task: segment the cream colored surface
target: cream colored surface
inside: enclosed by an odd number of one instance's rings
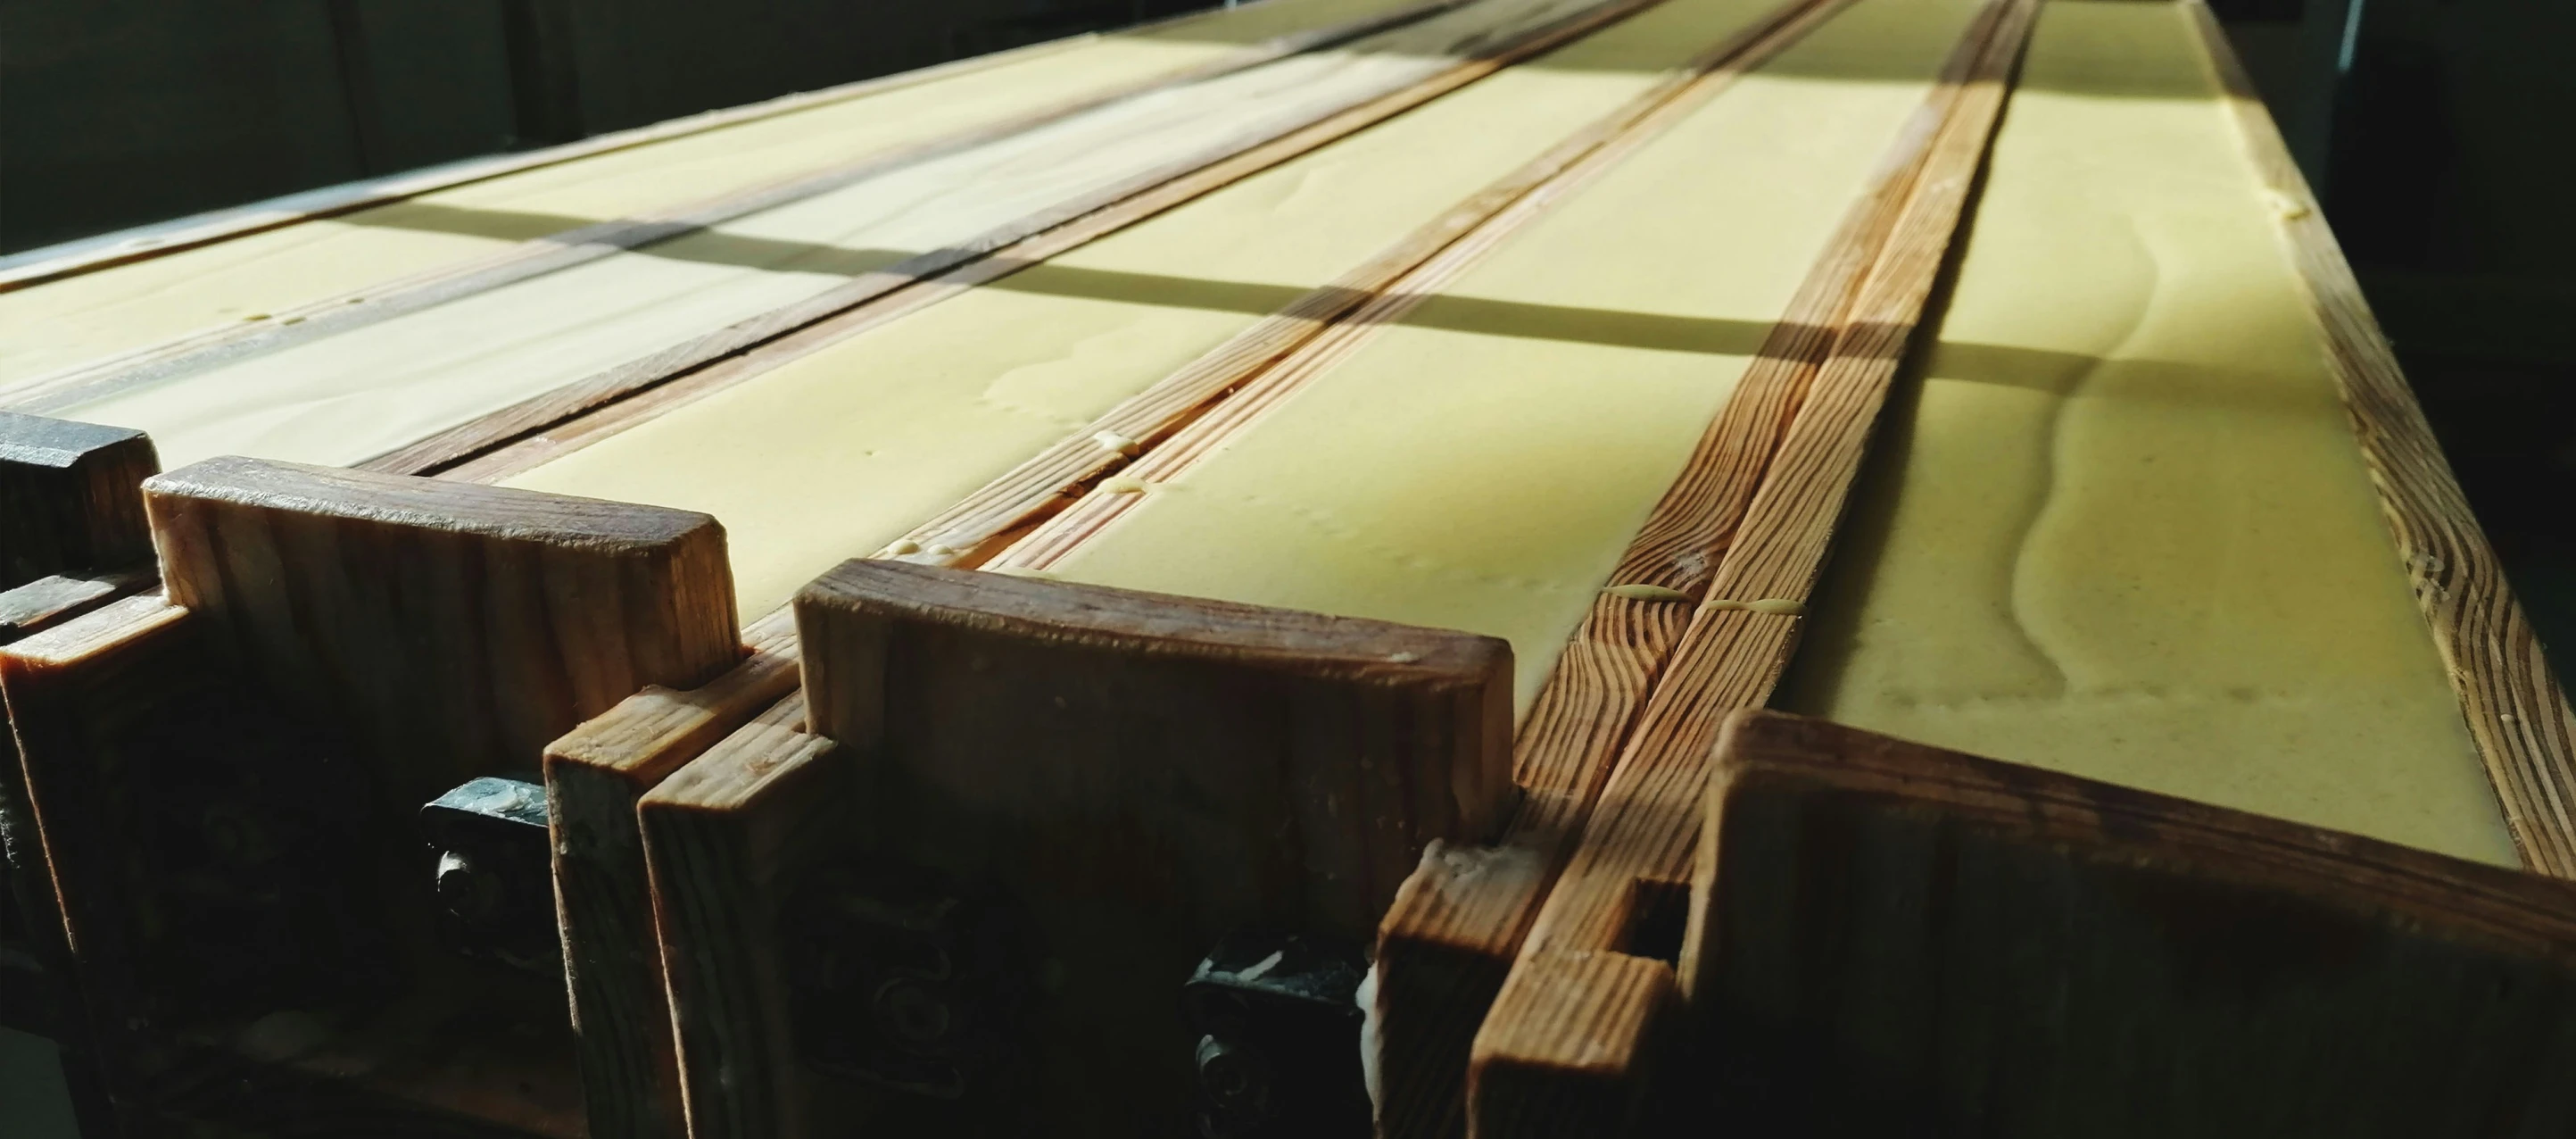
[[[1676,0],[1534,61],[1504,71],[1401,117],[1098,242],[683,407],[511,480],[514,486],[710,511],[726,523],[743,613],[763,613],[838,561],[868,553],[1304,292],[1329,281],[1642,91],[1663,69],[1678,65],[1768,9],[1773,0]]]
[[[1896,137],[1972,16],[1975,0],[1864,0],[1506,244],[1414,314],[1050,568],[1068,579],[1476,631],[1510,639],[1518,661],[1517,696],[1524,712],[1630,539],[1672,479]]]
[[[1416,0],[1275,0],[1136,34],[1105,36],[1009,62],[764,119],[484,181],[331,219],[322,219],[0,295],[0,387],[114,358],[171,339],[503,252],[516,243],[575,227],[698,201],[811,172],[1043,109],[1050,105],[1212,61],[1259,40],[1390,11]]]
[[[356,463],[476,416],[807,297],[913,254],[969,240],[993,228],[1191,155],[1207,156],[1249,132],[1282,130],[1449,66],[1447,47],[1542,26],[1598,0],[1484,0],[1333,51],[1311,53],[1128,100],[700,232],[94,402],[32,405],[26,410],[149,430],[167,463],[226,453],[326,464]]]
[[[2503,864],[2516,862],[2500,815],[2397,560],[2280,232],[2185,16],[2173,4],[2052,1],[2045,9],[1999,140],[1958,287],[1915,403],[1895,405],[1780,705],[1897,735]]]

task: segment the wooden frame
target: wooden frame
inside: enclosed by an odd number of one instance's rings
[[[2558,1075],[2576,1053],[2576,885],[2344,834],[1914,744],[1783,713],[1737,712],[1720,732],[1679,961],[1691,1049],[1674,1052],[1670,1110],[1688,1119],[1723,1101],[1730,1120],[1818,1135],[1872,1135],[1928,1125],[1959,1134],[2040,1136],[2103,1129],[2126,1134],[2380,1135],[2550,1133],[2576,1126],[2576,1101]]]
[[[249,460],[212,460],[144,484],[167,593],[120,600],[0,650],[0,690],[8,700],[30,800],[61,899],[86,1012],[122,1115],[140,1121],[186,1095],[204,1064],[265,1080],[334,1073],[351,1087],[324,1100],[381,1104],[387,1123],[406,1112],[459,1117],[519,1133],[566,1135],[582,1128],[557,976],[452,956],[444,947],[413,812],[465,776],[536,768],[544,743],[647,683],[696,684],[739,660],[721,529],[700,514]],[[301,1094],[280,1102],[240,1102],[259,1126],[288,1125],[320,1102]]]
[[[1292,928],[1359,942],[1427,842],[1483,838],[1508,804],[1509,647],[1490,638],[1248,606],[884,562],[853,561],[811,584],[795,603],[807,658],[803,691],[676,773],[639,804],[694,1137],[818,1134],[877,1117],[888,1126],[977,1127],[1044,1106],[1052,1129],[1113,1134],[1186,1122],[1190,1052],[1173,1004],[1191,963],[1234,928]],[[1043,986],[1016,999],[951,991],[959,1022],[1009,1037],[1002,1060],[969,1070],[960,1102],[876,1095],[831,1069],[801,1010],[817,1004],[795,947],[813,934],[812,896],[880,898],[919,878],[960,905],[1013,914],[1030,953],[989,984]]]

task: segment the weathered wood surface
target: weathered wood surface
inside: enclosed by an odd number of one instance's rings
[[[637,806],[642,797],[683,764],[699,756],[795,688],[799,678],[793,614],[781,609],[744,631],[750,656],[703,687],[685,690],[649,687],[548,745],[543,766],[550,808],[557,912],[592,1137],[686,1135],[677,1063]]]
[[[2289,249],[2311,295],[2338,383],[2402,562],[2461,703],[2464,719],[2497,791],[2509,829],[2526,864],[2541,873],[2576,878],[2576,717],[2554,672],[2362,292],[2320,207],[2214,17],[2200,0],[2181,0],[2193,14],[2260,177],[2279,203]]]
[[[1060,209],[1017,222],[968,243],[854,279],[849,285],[723,331],[701,344],[610,369],[369,461],[367,468],[486,482],[507,478],[684,403],[737,384],[836,342],[1032,265],[1305,154],[1635,13],[1660,0],[1614,0],[1561,22],[1488,44],[1425,78],[1264,140],[1248,136],[1240,148],[1160,169],[1092,199],[1079,210]],[[1366,296],[1326,288],[1280,315],[1301,325],[1337,305],[1344,309]],[[1055,475],[1067,461],[1052,450],[1006,480],[1020,498],[1030,493],[1022,483]],[[1224,390],[1206,396],[1171,390],[1154,401],[1195,407]],[[980,497],[974,511],[989,515],[994,504]],[[1187,391],[1202,391],[1210,380],[1201,376]]]
[[[1770,712],[1731,716],[1716,750],[1680,968],[1700,1049],[1662,1083],[1683,1118],[1715,1116],[1787,1134],[1880,1135],[1892,1127],[1960,1135],[2540,1135],[2576,1130],[2576,1093],[2561,1075],[2576,1058],[2576,887],[2545,878]]]
[[[928,874],[1018,913],[1067,983],[1038,1014],[1024,1105],[1042,1105],[1062,1129],[1108,1134],[1183,1123],[1191,1081],[1177,990],[1200,955],[1237,927],[1286,927],[1360,940],[1428,841],[1488,836],[1508,807],[1509,649],[1494,639],[1302,613],[885,562],[854,561],[815,582],[798,600],[810,736],[754,726],[667,781],[641,805],[695,1135],[796,1134],[847,1123],[853,1105],[824,1110],[809,1067],[763,1060],[794,1047],[790,995],[758,988],[786,970],[768,938],[791,893],[837,866]],[[840,780],[840,804],[803,784]]]
[[[1469,1134],[1482,1134],[1483,1071],[1500,1073],[1491,1116],[1502,1126],[1507,1104],[1532,1093],[1522,1082],[1573,1071],[1514,1051],[1530,1042],[1573,1039],[1599,1028],[1544,990],[1545,957],[1621,950],[1641,914],[1639,882],[1680,882],[1698,834],[1696,814],[1682,806],[1698,799],[1715,722],[1726,710],[1761,704],[1780,675],[1891,379],[1948,251],[2037,5],[2026,0],[2003,0],[1981,33],[1907,197],[1762,478],[1695,613],[1652,685],[1574,852],[1534,918],[1470,1052],[1468,1102]],[[1643,1033],[1651,1024],[1638,1017],[1624,1030]],[[1507,1125],[1524,1134],[1534,1125],[1522,1117]]]
[[[168,593],[115,602],[0,651],[0,686],[14,714],[31,803],[56,880],[90,1018],[113,1055],[116,1094],[143,1111],[191,1048],[338,1080],[386,1105],[424,1104],[538,1135],[580,1133],[583,1107],[562,1025],[562,980],[451,956],[439,945],[414,816],[422,803],[474,774],[534,771],[546,742],[647,684],[688,687],[739,661],[721,529],[703,515],[481,487],[234,459],[209,461],[151,480],[145,491]]]
[[[1428,4],[1254,44],[1207,64],[1132,83],[964,132],[933,138],[825,169],[627,218],[619,218],[534,239],[501,253],[276,312],[267,321],[230,323],[119,356],[11,386],[6,395],[17,406],[59,408],[365,327],[723,224],[755,213],[812,198],[896,171],[985,146],[1152,91],[1221,77],[1455,7],[1461,0],[1432,0]]]
[[[287,704],[329,719],[359,746],[395,801],[417,805],[476,774],[536,764],[548,742],[650,684],[688,688],[712,679],[741,658],[721,526],[703,514],[489,487],[241,459],[213,459],[155,478],[145,485],[169,601],[207,618],[249,675]]]
[[[137,487],[160,467],[150,438],[135,430],[0,412],[0,591],[57,573],[122,570],[149,562],[150,541]]]

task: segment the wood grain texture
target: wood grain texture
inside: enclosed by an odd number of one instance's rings
[[[1428,839],[1487,835],[1508,807],[1509,650],[1501,641],[1442,631],[889,562],[853,561],[820,579],[797,600],[811,737],[745,730],[646,795],[642,807],[695,1135],[803,1135],[853,1126],[872,1113],[930,1113],[908,1125],[973,1129],[959,1114],[998,1106],[973,1091],[954,1109],[871,1095],[796,1058],[793,996],[760,988],[789,970],[773,932],[789,896],[837,865],[930,876],[1016,914],[1065,986],[1051,989],[1030,1026],[1030,1059],[1011,1068],[1031,1084],[998,1107],[1045,1112],[1052,1133],[1117,1135],[1185,1126],[1192,1079],[1176,994],[1193,965],[1226,932],[1251,925],[1360,939]],[[788,785],[805,780],[846,779],[830,796]],[[849,775],[795,774],[837,766]]]
[[[1531,924],[1512,969],[1475,1039],[1469,1066],[1469,1133],[1477,1135],[1481,1072],[1496,1074],[1495,1105],[1541,1094],[1525,1084],[1564,1071],[1514,1048],[1585,1031],[1543,990],[1543,957],[1624,950],[1641,915],[1641,894],[1684,879],[1699,826],[1692,804],[1705,786],[1706,757],[1718,717],[1728,709],[1759,705],[1780,675],[1891,379],[1951,243],[2037,6],[2029,0],[2002,0],[1982,36],[1904,203],[1735,530],[1700,605],[1653,685],[1568,863]]]
[[[2450,467],[2321,210],[2213,15],[2200,0],[2182,0],[2199,29],[2259,176],[2278,202],[2288,249],[2310,293],[2342,400],[2348,411],[2399,555],[2459,699],[2465,721],[2494,784],[2508,827],[2527,866],[2555,877],[2576,877],[2576,715]]]
[[[1639,713],[1689,620],[1683,604],[1604,593],[1596,600],[1520,728],[1514,774],[1528,796],[1500,849],[1426,859],[1380,927],[1378,1009],[1387,1092],[1380,1104],[1380,1128],[1392,1136],[1449,1134],[1458,1128],[1470,1046],[1557,871],[1563,866]],[[1998,4],[1979,13],[1921,109],[1894,145],[1877,182],[1861,195],[1730,397],[1621,559],[1610,581],[1667,588],[1693,602],[1704,597],[1783,435],[1907,209],[1940,135],[2007,8]]]
[[[1421,6],[1279,37],[1195,67],[1112,88],[985,126],[904,146],[842,165],[630,218],[619,218],[521,243],[508,251],[280,311],[270,320],[226,325],[13,386],[6,395],[18,407],[67,408],[146,385],[336,335],[692,233],[755,213],[809,199],[906,167],[960,153],[1144,94],[1230,74],[1456,7],[1462,0],[1434,0]]]
[[[1977,1136],[2239,1134],[2341,1136],[2560,1134],[2576,1127],[2576,1097],[2559,1077],[2576,1049],[2576,887],[2550,879],[1775,713],[1736,712],[1716,749],[1680,967],[1700,1050],[1669,1090],[1684,1117],[1722,1108],[1741,1125],[1815,1135],[1877,1135],[1894,1126]]]
[[[178,229],[156,226],[130,239],[103,246],[82,245],[63,254],[0,269],[0,292],[13,291],[307,222],[326,219],[544,167],[810,109],[1016,62],[1098,39],[1095,32],[693,115],[566,143],[360,182],[319,204],[285,209],[254,206],[228,210]]]
[[[1417,284],[1406,276],[1508,208],[1536,192],[1560,197],[1552,183],[1588,172],[1587,159],[1609,146],[1621,154],[1715,93],[1712,75],[1733,76],[1841,6],[1843,0],[1796,0],[1728,37],[1664,76],[1632,100],[1429,221],[1356,268],[1255,323],[909,532],[880,554],[922,564],[973,567],[1131,461],[1132,451],[1103,447],[1102,437],[1128,440],[1136,453],[1156,448],[1193,419],[1372,300]]]
[[[804,700],[792,694],[683,768],[641,799],[639,809],[692,1139],[785,1139],[821,1131],[815,1115],[832,1107],[829,1088],[798,1059],[783,939],[786,911],[797,876],[828,860],[845,844],[859,772],[828,739],[803,733]]]
[[[702,514],[461,484],[229,458],[209,460],[149,481],[145,493],[170,601],[208,619],[252,678],[287,704],[319,714],[355,742],[397,802],[422,803],[477,773],[535,765],[548,742],[649,684],[688,688],[711,679],[741,658],[721,526]]]
[[[1272,137],[1250,137],[1138,176],[1116,187],[1011,223],[975,239],[854,278],[851,283],[667,351],[586,378],[363,463],[369,469],[484,481],[502,480],[687,402],[737,384],[830,345],[1109,234],[1329,144],[1523,60],[1563,45],[1661,1],[1613,0],[1572,17],[1498,42],[1480,44],[1449,68]],[[1021,499],[1031,493],[1026,483],[1044,480],[1065,467],[1052,450],[1006,479]],[[1328,289],[1293,306],[1292,313],[1354,304],[1360,298]],[[1172,391],[1154,402],[1196,405],[1211,397]],[[1287,330],[1312,318],[1283,314]],[[988,501],[975,507],[979,516],[995,511]]]
[[[11,589],[45,576],[72,571],[114,571],[141,565],[150,560],[150,541],[138,485],[160,469],[151,440],[140,431],[0,412],[0,590]]]
[[[680,766],[702,754],[795,688],[799,677],[792,614],[782,609],[744,631],[749,654],[740,664],[702,687],[680,691],[651,685],[547,746],[543,765],[551,820],[557,913],[591,1137],[686,1135],[678,1069],[637,805],[644,795]]]

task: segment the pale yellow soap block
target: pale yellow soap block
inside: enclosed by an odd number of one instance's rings
[[[743,613],[761,613],[840,560],[873,552],[1025,458],[1299,296],[1335,278],[1645,89],[1656,77],[1760,16],[1770,0],[1673,0],[1631,20],[1486,79],[1396,119],[1059,258],[823,350],[512,479],[515,486],[710,511],[727,525]]]
[[[110,359],[180,336],[257,319],[383,283],[505,252],[516,243],[584,225],[710,199],[1044,110],[1052,105],[1210,63],[1252,42],[1395,10],[1411,0],[1272,0],[1135,34],[1099,37],[837,102],[459,186],[412,199],[0,294],[0,403],[13,384]]]
[[[1049,568],[1067,579],[1476,631],[1512,641],[1519,703],[1524,712],[1637,528],[1660,497],[1913,113],[1977,7],[1974,0],[1868,0],[1842,14],[1522,232],[1414,313]]]
[[[1957,288],[1915,397],[1894,404],[1778,705],[1918,740],[2500,863],[2516,861],[2496,804],[2400,567],[2282,235],[2185,12],[2174,4],[2051,0],[2045,8],[1999,139]]]

